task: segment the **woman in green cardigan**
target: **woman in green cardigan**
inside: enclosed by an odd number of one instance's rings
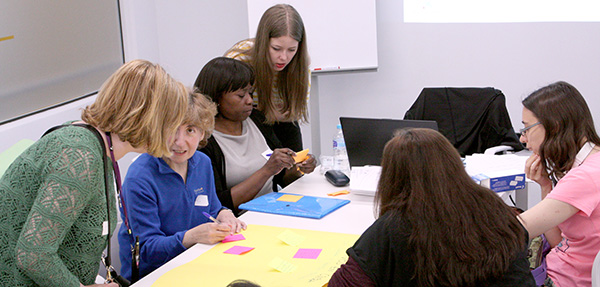
[[[99,266],[101,254],[106,247],[116,223],[116,204],[114,190],[114,173],[119,184],[118,167],[115,162],[129,152],[147,152],[158,157],[169,155],[169,143],[184,118],[188,103],[188,93],[183,85],[172,78],[159,66],[146,61],[136,60],[125,64],[103,84],[94,103],[84,109],[82,113],[82,120],[74,123],[85,127],[69,124],[44,136],[24,152],[13,162],[0,180],[0,286],[81,286],[94,284]],[[109,182],[105,182],[105,172],[109,174]]]

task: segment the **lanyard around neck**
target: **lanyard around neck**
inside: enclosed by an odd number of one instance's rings
[[[110,155],[114,171],[115,176],[116,186],[119,203],[122,208],[124,217],[124,222],[127,228],[129,234],[132,235],[132,231],[129,224],[128,219],[127,212],[125,204],[121,190],[121,181],[120,170],[117,162],[114,155],[114,150],[111,137],[109,132],[105,132],[105,136],[107,140],[109,147]]]
[[[595,144],[591,142],[586,142],[577,154],[575,160],[573,164],[573,168],[580,166],[589,155],[591,153],[595,146]]]

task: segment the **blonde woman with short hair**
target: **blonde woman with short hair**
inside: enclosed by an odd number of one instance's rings
[[[197,243],[216,244],[227,236],[246,228],[246,224],[235,217],[231,210],[223,207],[216,194],[212,167],[210,158],[196,149],[205,145],[214,128],[216,109],[216,105],[202,94],[190,94],[188,113],[185,120],[180,126],[170,147],[171,156],[159,158],[146,154],[141,155],[129,168],[123,186],[123,194],[127,208],[130,225],[134,227],[135,235],[139,237],[140,249],[139,276],[143,277]],[[119,239],[122,276],[130,280],[134,278],[131,267],[131,248],[135,243],[126,226],[122,224],[119,233]],[[218,222],[212,222],[205,214],[213,217]],[[123,211],[120,216],[125,220]]]

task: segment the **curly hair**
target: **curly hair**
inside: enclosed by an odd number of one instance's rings
[[[217,112],[216,104],[210,100],[207,96],[197,93],[191,92],[189,95],[189,102],[188,111],[184,120],[183,124],[188,124],[196,127],[203,131],[204,135],[199,144],[199,148],[205,147],[212,133],[213,129],[214,131],[215,116]]]
[[[559,81],[534,91],[522,101],[523,106],[534,114],[545,129],[545,138],[540,146],[539,153],[543,167],[549,171],[549,175],[556,181],[563,177],[572,167],[577,153],[587,141],[600,145],[600,139],[595,129],[591,112],[584,98],[575,87],[564,81]]]

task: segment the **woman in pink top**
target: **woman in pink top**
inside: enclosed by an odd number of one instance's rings
[[[545,286],[591,286],[591,271],[594,259],[600,248],[600,152],[600,138],[595,129],[591,113],[583,97],[576,88],[565,82],[558,82],[537,90],[523,100],[522,122],[525,126],[521,131],[521,140],[533,153],[526,163],[525,170],[527,177],[535,181],[541,186],[542,201],[519,216],[532,238],[544,234],[552,248],[546,258],[548,274]]]

